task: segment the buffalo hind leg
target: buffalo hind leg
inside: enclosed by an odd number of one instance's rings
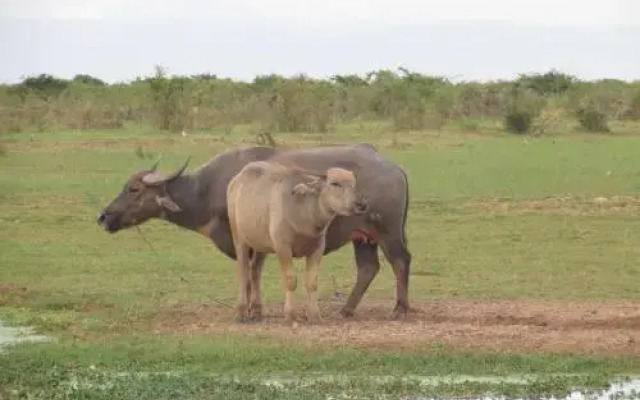
[[[261,290],[261,280],[262,268],[266,257],[266,253],[261,253],[253,252],[250,263],[250,286],[249,309],[249,319],[253,321],[260,321],[262,317]]]
[[[357,271],[356,274],[356,281],[348,298],[345,306],[340,310],[340,314],[344,317],[352,317],[356,308],[364,294],[377,274],[380,268],[379,260],[377,250],[379,246],[375,243],[368,243],[364,241],[352,241],[353,245]]]
[[[396,304],[393,311],[394,318],[405,318],[409,309],[408,292],[411,256],[403,240],[398,237],[386,235],[380,238],[380,244],[383,252],[386,258],[393,268],[396,280]]]

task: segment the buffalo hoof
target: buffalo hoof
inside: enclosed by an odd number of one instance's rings
[[[249,317],[252,322],[258,322],[262,320],[262,307],[258,305],[254,305],[250,307],[249,312]]]
[[[339,312],[342,317],[345,318],[351,318],[354,316],[354,312],[345,308],[342,308]]]
[[[408,315],[408,307],[405,305],[397,304],[394,309],[392,313],[392,318],[395,320],[399,320],[401,321],[406,319]]]
[[[262,321],[262,315],[258,313],[254,313],[252,314],[251,314],[247,317],[248,321],[248,322],[255,323]]]

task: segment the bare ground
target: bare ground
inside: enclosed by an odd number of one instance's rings
[[[537,352],[594,355],[640,355],[640,302],[540,302],[524,300],[480,301],[445,300],[412,304],[414,309],[404,321],[395,321],[390,318],[390,302],[363,301],[357,310],[354,318],[344,319],[337,313],[343,302],[325,300],[321,305],[324,320],[314,326],[301,321],[292,325],[285,323],[281,315],[282,304],[275,304],[265,308],[263,322],[241,325],[233,322],[233,308],[217,305],[193,305],[160,312],[151,322],[151,328],[158,333],[202,334],[231,333],[255,334],[280,339],[327,345],[344,345],[368,348],[381,348],[405,350],[441,344],[456,349],[532,353]]]
[[[462,205],[462,209],[476,212],[489,213],[510,213],[519,215],[533,213],[539,214],[578,215],[601,215],[621,214],[636,215],[640,209],[640,197],[636,196],[618,196],[589,198],[583,197],[551,197],[534,200],[510,200],[512,199],[496,200],[471,201]]]

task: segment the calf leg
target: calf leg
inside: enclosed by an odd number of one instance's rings
[[[356,281],[344,307],[340,310],[340,314],[344,317],[352,317],[355,309],[374,278],[377,274],[380,268],[377,250],[379,246],[375,243],[369,243],[362,241],[353,241],[353,245],[357,270]]]
[[[291,268],[292,260],[292,254],[290,249],[277,249],[276,251],[280,263],[281,269],[282,284],[285,298],[284,309],[285,322],[291,322],[294,318],[294,294],[297,284],[297,280]]]
[[[310,255],[306,257],[305,274],[305,283],[307,298],[307,308],[306,312],[308,322],[316,322],[321,320],[320,310],[319,310],[317,294],[318,278],[318,271],[323,254],[324,248],[324,240],[321,240],[321,242],[317,249]]]
[[[401,236],[386,235],[380,238],[380,244],[386,258],[392,266],[396,279],[396,304],[393,311],[394,318],[401,318],[405,317],[409,309],[408,296],[408,291],[411,256]]]
[[[261,294],[261,278],[262,268],[266,257],[266,253],[261,253],[253,252],[253,256],[250,263],[250,286],[251,290],[250,294],[249,313],[249,318],[254,321],[259,321],[262,317]]]
[[[244,323],[248,321],[248,304],[250,288],[249,273],[249,258],[250,248],[244,244],[238,242],[235,247],[237,256],[236,262],[237,266],[237,274],[240,292],[240,297],[237,306],[236,322],[240,323]]]

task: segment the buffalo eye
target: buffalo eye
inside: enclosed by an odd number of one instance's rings
[[[131,193],[136,193],[140,192],[140,188],[135,186],[131,186],[128,191]]]

